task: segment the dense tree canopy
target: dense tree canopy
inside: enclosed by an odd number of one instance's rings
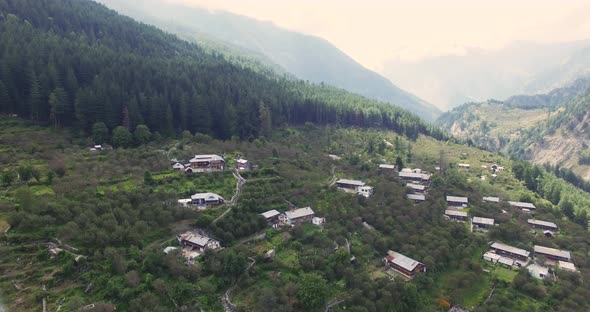
[[[314,123],[387,128],[415,137],[420,133],[430,133],[442,138],[442,133],[427,126],[416,116],[390,105],[376,102],[327,86],[318,86],[267,73],[263,74],[230,62],[219,55],[205,52],[197,46],[122,16],[94,2],[66,0],[0,0],[0,111],[61,127],[77,127],[90,133],[95,122],[103,122],[111,130],[120,125],[131,130],[142,124],[152,130],[168,136],[180,135],[183,130],[208,134],[225,139],[235,136],[247,138],[268,134],[272,127],[288,124]]]

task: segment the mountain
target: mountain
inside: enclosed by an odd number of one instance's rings
[[[270,23],[226,12],[213,12],[203,9],[186,7],[159,0],[143,0],[131,2],[120,0],[102,0],[102,2],[123,13],[155,25],[189,40],[197,42],[214,40],[221,41],[228,45],[240,48],[253,58],[263,54],[262,62],[268,60],[301,79],[317,83],[325,83],[374,99],[396,105],[412,112],[431,122],[440,114],[440,110],[421,99],[399,88],[382,76],[364,67],[324,39],[282,29]]]
[[[484,102],[464,104],[444,114],[435,123],[455,136],[472,142],[477,145],[490,150],[506,152],[506,148],[512,140],[518,139],[524,131],[535,128],[542,124],[551,116],[555,116],[564,110],[568,103],[590,88],[590,78],[581,78],[564,87],[555,89],[546,94],[526,95],[513,96],[504,101],[490,100]]]
[[[476,48],[465,48],[464,53],[455,55],[445,55],[413,61],[397,60],[388,62],[380,72],[393,81],[397,81],[401,87],[434,104],[442,110],[447,110],[468,102],[481,102],[490,99],[505,99],[515,94],[529,94],[546,93],[553,89],[562,87],[587,74],[589,66],[590,40],[564,43],[546,44],[527,42],[516,42],[498,50],[487,50]]]
[[[541,164],[548,164],[557,168],[567,168],[587,182],[590,181],[590,148],[588,144],[590,140],[590,89],[568,102],[557,114],[555,114],[543,124],[523,131],[522,135],[510,143],[507,149],[509,154]]]
[[[71,127],[88,133],[96,123],[103,123],[110,129],[122,126],[131,130],[142,124],[164,136],[176,136],[186,130],[226,139],[236,136],[242,138],[254,138],[268,133],[269,129],[281,125],[306,123],[350,125],[376,127],[391,127],[415,137],[420,133],[439,132],[425,124],[416,116],[396,107],[364,98],[330,86],[320,86],[267,72],[258,71],[229,61],[218,53],[210,53],[198,46],[126,17],[95,3],[69,0],[54,1],[44,0],[34,6],[35,10],[26,8],[32,0],[22,1],[1,1],[0,64],[0,112],[17,115],[42,123],[50,123],[56,127]],[[64,8],[64,4],[71,4],[71,8]]]

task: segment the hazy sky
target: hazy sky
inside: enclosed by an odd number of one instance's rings
[[[281,27],[319,36],[326,39],[367,67],[378,70],[385,61],[400,58],[407,60],[449,53],[459,53],[463,47],[499,48],[515,40],[528,40],[548,42],[590,39],[590,0],[462,0],[363,0],[359,1],[337,0],[166,0],[168,1],[227,11],[273,22]]]

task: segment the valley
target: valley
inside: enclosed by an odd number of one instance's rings
[[[91,0],[0,0],[0,303],[0,311],[165,311],[314,312],[531,311],[590,311],[590,184],[579,177],[590,177],[589,125],[590,79],[580,79],[544,94],[514,96],[503,101],[468,103],[442,115],[436,124],[429,123],[440,111],[359,64],[322,38],[291,32],[241,16],[197,10],[152,12],[138,9],[132,13],[168,30],[171,34],[118,13]],[[196,34],[198,27],[233,26],[224,41],[211,34]],[[558,76],[564,78],[584,70],[573,67]],[[142,0],[143,5],[160,3],[156,0]],[[243,51],[259,43],[260,50]]]

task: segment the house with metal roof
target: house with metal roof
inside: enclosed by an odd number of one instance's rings
[[[408,183],[407,182],[406,187],[412,190],[412,192],[419,193],[424,193],[426,189],[426,186],[424,185],[412,183]]]
[[[426,200],[425,195],[421,194],[407,194],[406,197],[411,200],[412,200],[416,203],[422,202]]]
[[[510,201],[508,202],[511,207],[520,209],[524,211],[527,210],[535,210],[536,208],[536,206],[534,204],[526,202],[518,202]]]
[[[446,200],[448,205],[454,207],[466,207],[468,203],[468,199],[467,197],[451,196],[446,196]]]
[[[466,221],[468,218],[467,212],[455,210],[451,210],[447,209],[446,211],[445,209],[445,216],[446,216],[451,219],[457,221]]]
[[[472,224],[474,228],[481,229],[487,229],[490,227],[494,226],[495,220],[490,218],[478,217],[473,217],[472,220]]]
[[[220,195],[213,193],[197,193],[191,196],[191,203],[194,205],[204,206],[208,206],[219,205],[225,203],[225,200]]]
[[[315,215],[315,214],[311,207],[304,207],[306,208],[301,208],[292,210],[285,212],[285,216],[286,216],[288,222],[292,224],[297,224],[305,222],[311,222],[311,221]]]
[[[498,203],[500,202],[500,198],[498,197],[483,197],[483,201],[485,202],[492,203]]]
[[[395,165],[385,164],[380,164],[379,167],[379,169],[388,170],[395,170]]]
[[[220,156],[212,154],[208,155],[197,155],[189,161],[192,172],[198,173],[224,171],[225,160]]]
[[[270,222],[274,221],[279,218],[280,212],[278,211],[273,209],[260,214],[266,219],[266,220]]]
[[[185,233],[178,236],[177,238],[181,246],[202,252],[209,249],[213,250],[220,248],[220,243],[216,240],[204,235],[189,231]]]
[[[401,171],[400,171],[398,175],[402,180],[407,181],[422,182],[420,183],[428,182],[430,179],[430,175],[422,172],[415,169],[405,169]]]
[[[512,258],[523,261],[527,261],[530,254],[530,252],[526,250],[507,245],[499,242],[494,242],[490,247],[492,251],[493,251],[497,254],[511,258]]]
[[[386,265],[407,278],[412,279],[417,273],[422,272],[426,272],[426,266],[422,263],[416,260],[410,258],[400,253],[389,250],[386,256],[383,260]]]
[[[535,256],[539,256],[540,255],[552,260],[559,261],[571,262],[572,258],[571,257],[571,253],[568,251],[551,248],[537,245],[535,245],[534,248]]]
[[[538,228],[543,230],[547,230],[555,232],[559,229],[558,228],[556,224],[552,222],[539,220],[533,219],[528,219],[527,223],[532,227],[534,228]]]

